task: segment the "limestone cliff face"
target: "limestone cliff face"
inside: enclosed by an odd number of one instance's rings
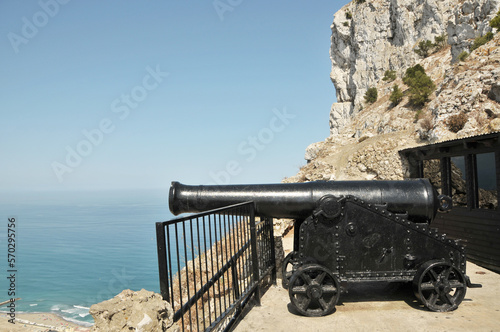
[[[331,135],[340,134],[342,130],[363,107],[363,96],[368,88],[376,85],[384,75],[385,70],[394,70],[401,76],[408,67],[415,65],[419,59],[414,50],[419,41],[426,40],[434,41],[435,36],[447,34],[451,50],[452,60],[455,61],[459,53],[470,46],[472,39],[491,30],[488,23],[495,15],[499,5],[499,0],[369,0],[362,2],[354,0],[335,14],[332,29],[330,56],[332,64],[331,78],[337,91],[337,103],[333,104],[330,115]]]
[[[451,51],[453,59],[456,60],[461,51],[468,51],[471,44],[471,40],[479,36],[485,35],[488,31],[492,31],[488,23],[495,15],[498,10],[499,4],[499,0],[487,0],[465,1],[454,1],[456,2],[453,14],[447,22],[447,26],[448,42],[452,47]]]
[[[500,33],[489,26],[489,21],[499,12],[500,0],[372,0],[360,1],[354,0],[334,15],[331,40],[332,80],[337,90],[337,103],[333,104],[330,115],[331,135],[322,142],[313,143],[307,148],[305,157],[308,163],[294,176],[283,181],[290,182],[322,180],[373,179],[401,179],[408,175],[397,151],[404,149],[440,141],[500,131]],[[421,65],[436,87],[425,106],[415,107],[409,104],[408,88],[402,80],[407,68],[417,64]],[[420,41],[430,40],[434,42],[436,36],[447,36],[445,45],[435,48],[427,58],[417,55],[414,51]],[[476,38],[491,31],[495,34],[492,40],[471,52],[470,47]],[[405,95],[399,104],[393,105],[389,98],[394,85],[398,85]],[[378,100],[372,104],[367,104],[363,97],[369,87],[375,87],[378,92]],[[458,115],[465,119],[463,126],[457,130],[448,125]],[[382,79],[386,70],[396,71],[396,78],[390,82]],[[471,53],[464,61],[458,61],[458,56],[463,50]]]

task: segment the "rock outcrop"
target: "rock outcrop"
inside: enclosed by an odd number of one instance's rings
[[[90,313],[93,317],[95,321],[92,331],[159,331],[178,332],[180,330],[177,324],[173,322],[173,311],[169,303],[163,300],[161,295],[142,289],[141,291],[135,292],[131,290],[125,290],[111,299],[91,306]]]
[[[452,15],[447,22],[448,43],[452,46],[451,53],[454,61],[457,60],[459,54],[463,51],[468,52],[474,38],[484,35],[492,29],[488,23],[495,15],[498,10],[499,4],[499,0],[469,0],[467,1],[455,1],[455,8]]]

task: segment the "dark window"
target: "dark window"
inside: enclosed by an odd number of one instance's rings
[[[486,153],[482,154],[476,154],[477,166],[478,192],[479,194],[479,208],[490,209],[497,209],[498,205],[497,178],[496,179],[495,153]]]
[[[467,189],[466,180],[465,159],[462,155],[457,157],[450,157],[451,175],[451,183],[453,206],[467,206]]]
[[[437,189],[438,193],[441,194],[442,192],[441,171],[440,164],[440,160],[438,159],[432,159],[430,160],[424,160],[423,163],[423,176],[424,178],[428,178],[433,186]]]

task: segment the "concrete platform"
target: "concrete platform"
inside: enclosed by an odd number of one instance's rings
[[[481,283],[484,288],[468,288],[464,301],[460,305],[457,310],[451,312],[439,313],[429,311],[417,301],[410,286],[406,284],[384,283],[359,284],[348,287],[348,294],[341,294],[339,302],[334,313],[328,316],[315,318],[302,316],[293,310],[289,298],[288,291],[278,286],[271,286],[262,297],[262,303],[260,307],[255,306],[248,310],[234,330],[238,332],[251,331],[367,331],[500,331],[500,275],[468,262],[467,273],[473,283]],[[290,248],[285,241],[284,248]]]

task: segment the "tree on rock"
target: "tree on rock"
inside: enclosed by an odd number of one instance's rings
[[[447,37],[446,33],[441,34],[443,35],[435,36],[434,41],[435,41],[434,46],[439,47],[442,49],[443,48],[447,45]]]
[[[386,70],[382,79],[382,80],[386,81],[391,82],[395,80],[397,76],[396,75],[396,71],[392,70]]]
[[[366,92],[364,96],[364,98],[366,102],[371,104],[377,101],[378,97],[378,92],[376,88],[377,87],[370,87]]]
[[[401,101],[403,97],[403,93],[402,91],[396,83],[394,86],[393,84],[393,89],[391,94],[389,98],[391,102],[395,105],[398,105]]]
[[[418,48],[414,50],[414,52],[421,56],[425,58],[429,56],[431,50],[434,46],[434,45],[430,40],[426,40],[424,41],[420,41],[418,45]]]
[[[409,88],[409,100],[411,105],[418,106],[423,106],[427,102],[429,97],[434,90],[435,86],[431,79],[425,72],[424,68],[420,65],[417,64],[416,66],[408,68],[404,77],[403,76],[403,81]]]

